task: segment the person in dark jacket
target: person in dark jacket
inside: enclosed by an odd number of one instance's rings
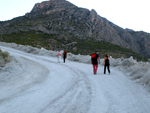
[[[67,52],[65,50],[63,53],[64,64],[65,62],[66,57],[67,59]]]
[[[110,68],[109,70],[110,64],[109,55],[107,54],[105,54],[104,61],[103,66],[104,64],[104,75],[106,72],[106,66],[110,75]]]
[[[91,60],[91,64],[93,64],[93,71],[95,75],[97,73],[98,65],[99,63],[100,65],[100,60],[97,50],[93,55],[92,53]]]

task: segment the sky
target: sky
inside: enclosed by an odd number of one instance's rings
[[[90,10],[93,9],[97,12],[97,14],[103,17],[117,25],[125,29],[126,28],[133,29],[131,30],[138,31],[144,31],[150,33],[150,18],[149,14],[150,10],[149,4],[150,4],[149,0],[66,0],[74,4],[79,7],[86,8]],[[0,0],[0,21],[3,21],[12,19],[12,18],[25,15],[26,13],[31,11],[35,4],[36,3],[41,3],[43,0]]]

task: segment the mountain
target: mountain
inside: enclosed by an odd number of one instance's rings
[[[108,45],[113,44],[113,45],[117,45],[123,48],[125,48],[141,54],[146,57],[150,57],[150,34],[145,32],[136,32],[132,30],[126,29],[124,29],[118,26],[104,18],[98,15],[96,11],[93,8],[90,12],[90,10],[84,8],[80,8],[69,2],[65,0],[53,0],[49,1],[45,1],[41,3],[37,3],[33,8],[30,13],[25,14],[25,15],[8,21],[2,22],[0,22],[0,31],[3,31],[3,34],[7,35],[5,37],[9,40],[7,37],[11,37],[13,36],[9,34],[18,33],[13,35],[15,36],[13,37],[18,37],[15,35],[22,33],[22,38],[31,39],[27,35],[33,33],[39,37],[39,33],[40,34],[44,33],[46,39],[47,39],[48,43],[46,41],[45,44],[48,44],[49,49],[57,49],[61,47],[65,47],[66,49],[70,48],[74,51],[79,51],[79,50],[76,45],[78,44],[78,40],[85,41],[89,41],[94,43],[99,42],[103,45],[103,42],[108,42]],[[39,46],[39,42],[35,45],[34,43],[34,46]],[[25,32],[28,33],[23,37],[23,36]],[[42,39],[44,39],[44,37],[40,35]],[[6,42],[6,39],[1,40]],[[14,39],[15,38],[11,38],[11,41]],[[49,38],[49,37],[53,37],[54,38]],[[22,39],[18,39],[16,40],[20,40]],[[86,47],[89,48],[91,47]]]

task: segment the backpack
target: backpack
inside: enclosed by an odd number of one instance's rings
[[[95,58],[96,56],[96,54],[94,52],[91,56],[91,58]]]
[[[61,52],[58,52],[58,56],[61,56]]]

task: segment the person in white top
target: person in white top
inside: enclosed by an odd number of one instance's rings
[[[58,55],[58,62],[60,63],[62,58],[62,54],[61,53],[59,49],[58,53],[57,57]]]

